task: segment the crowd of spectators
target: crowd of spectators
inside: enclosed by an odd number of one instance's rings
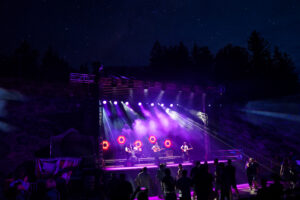
[[[126,173],[121,173],[118,175],[114,173],[108,175],[102,171],[95,176],[95,173],[82,174],[84,178],[79,179],[79,186],[77,189],[83,191],[81,195],[85,197],[94,196],[90,199],[130,200],[148,200],[150,195],[156,194],[160,199],[173,200],[179,199],[182,200],[201,200],[216,200],[214,199],[225,200],[240,199],[240,192],[237,187],[236,176],[236,168],[229,159],[226,164],[221,163],[215,158],[213,169],[209,167],[207,161],[203,164],[196,162],[189,172],[179,163],[177,173],[173,175],[171,169],[164,164],[160,164],[154,176],[150,174],[146,166],[141,170],[131,182],[130,176],[127,180]],[[245,166],[245,170],[249,185],[249,192],[253,191],[255,195],[250,196],[254,199],[297,199],[299,196],[297,188],[297,178],[296,171],[290,159],[284,159],[281,165],[280,173],[273,175],[271,182],[263,178],[259,177],[259,163],[250,157]],[[26,174],[22,173],[14,177],[8,178],[5,181],[4,193],[3,198],[10,200],[27,200],[31,199],[52,200],[58,200],[79,199],[73,194],[79,191],[69,189],[68,185],[62,176],[48,177],[36,181],[36,189],[33,190]],[[72,183],[73,187],[77,184]],[[73,171],[73,175],[77,174]]]

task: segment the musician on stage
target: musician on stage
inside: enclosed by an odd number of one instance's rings
[[[126,157],[127,157],[127,161],[131,159],[129,158],[135,157],[135,154],[134,149],[131,143],[129,145],[125,147]]]
[[[185,141],[181,147],[182,153],[183,151],[183,156],[184,160],[190,160],[189,151],[190,150],[194,149],[193,148],[188,146],[186,142]]]
[[[135,144],[133,148],[133,150],[135,153],[136,159],[137,157],[137,162],[140,162],[140,160],[142,153],[142,148],[139,146],[138,146]]]
[[[152,149],[154,153],[155,163],[159,165],[160,163],[159,158],[160,152],[162,149],[158,144],[158,142],[156,142],[155,145],[153,145]]]

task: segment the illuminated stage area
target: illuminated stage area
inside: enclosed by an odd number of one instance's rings
[[[222,89],[212,87],[208,88],[203,88],[193,85],[180,85],[172,83],[165,83],[133,80],[123,79],[101,79],[101,95],[99,101],[99,121],[102,140],[100,147],[103,151],[104,166],[113,166],[130,167],[138,165],[151,165],[161,163],[171,163],[176,164],[185,162],[212,160],[215,158],[224,159],[229,158],[228,156],[236,157],[236,152],[228,154],[234,154],[225,156],[219,151],[232,149],[216,139],[212,132],[208,129],[209,121],[209,114],[218,104],[217,109],[222,105],[219,100],[222,96]]]
[[[179,104],[172,103],[152,102],[138,102],[134,104],[130,102],[116,101],[108,101],[104,100],[101,102],[103,105],[103,125],[105,136],[103,143],[104,157],[107,164],[111,163],[111,159],[115,159],[115,161],[120,161],[125,158],[128,161],[139,163],[150,163],[154,161],[153,158],[157,156],[160,160],[182,162],[182,156],[183,152],[182,147],[185,141],[186,148],[185,152],[190,155],[186,159],[204,159],[207,153],[207,149],[205,149],[205,138],[208,134],[204,131],[207,119],[207,115],[203,112],[185,108]],[[153,148],[156,143],[159,152],[154,152]]]

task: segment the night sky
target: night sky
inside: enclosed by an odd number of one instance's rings
[[[36,48],[43,52],[49,44],[56,49],[73,67],[77,67],[82,63],[98,60],[102,61],[105,65],[147,65],[149,61],[149,53],[155,40],[159,40],[164,45],[173,45],[182,40],[190,49],[195,42],[200,46],[207,45],[214,53],[220,48],[229,43],[246,47],[249,34],[255,29],[274,45],[278,45],[280,49],[288,52],[294,60],[298,71],[300,71],[300,0],[192,0],[59,0],[1,0],[0,5],[0,21],[1,27],[0,52],[10,52],[19,45],[22,40],[26,39]]]

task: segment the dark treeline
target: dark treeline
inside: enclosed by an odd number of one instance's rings
[[[0,54],[0,77],[13,78],[17,78],[30,80],[41,81],[68,81],[70,72],[91,73],[97,73],[99,67],[101,63],[96,61],[91,63],[90,65],[86,64],[79,65],[79,69],[71,68],[67,61],[58,54],[52,47],[48,47],[44,54],[40,55],[36,49],[33,49],[27,41],[23,41],[18,48],[17,48],[9,55]]]
[[[214,56],[207,46],[200,47],[196,44],[192,47],[191,52],[181,41],[179,45],[171,46],[163,46],[156,40],[150,54],[150,65],[154,74],[160,78],[166,78],[194,84],[212,84],[210,83],[225,85],[229,94],[236,96],[240,96],[245,99],[267,97],[292,94],[298,92],[298,75],[295,71],[295,67],[293,62],[288,54],[280,51],[276,45],[272,51],[269,43],[257,32],[253,31],[248,40],[248,48],[245,48],[229,44],[222,48]]]
[[[287,53],[283,52],[276,46],[272,49],[270,43],[263,38],[258,32],[253,31],[248,40],[248,47],[246,48],[229,44],[222,48],[214,55],[207,46],[199,46],[196,44],[189,50],[181,41],[178,45],[172,46],[163,46],[156,40],[150,54],[150,66],[139,70],[132,68],[124,68],[125,75],[136,76],[137,78],[157,80],[167,80],[192,84],[209,85],[222,85],[227,88],[226,93],[235,97],[239,96],[243,99],[267,97],[286,95],[292,94],[298,92],[298,78],[293,61]],[[0,55],[0,77],[9,77],[44,81],[67,81],[71,72],[92,73],[97,74],[101,62],[93,62],[80,65],[78,69],[72,68],[69,65],[55,50],[49,47],[43,55],[31,47],[28,42],[24,41],[14,52],[9,55]],[[109,71],[117,73],[120,71],[112,67]]]
[[[70,68],[68,64],[64,59],[60,58],[57,52],[56,52],[50,47],[46,50],[45,54],[40,58],[39,52],[31,47],[27,41],[23,41],[19,47],[10,55],[0,55],[0,77],[18,78],[32,80],[54,80],[63,81],[68,79]]]

